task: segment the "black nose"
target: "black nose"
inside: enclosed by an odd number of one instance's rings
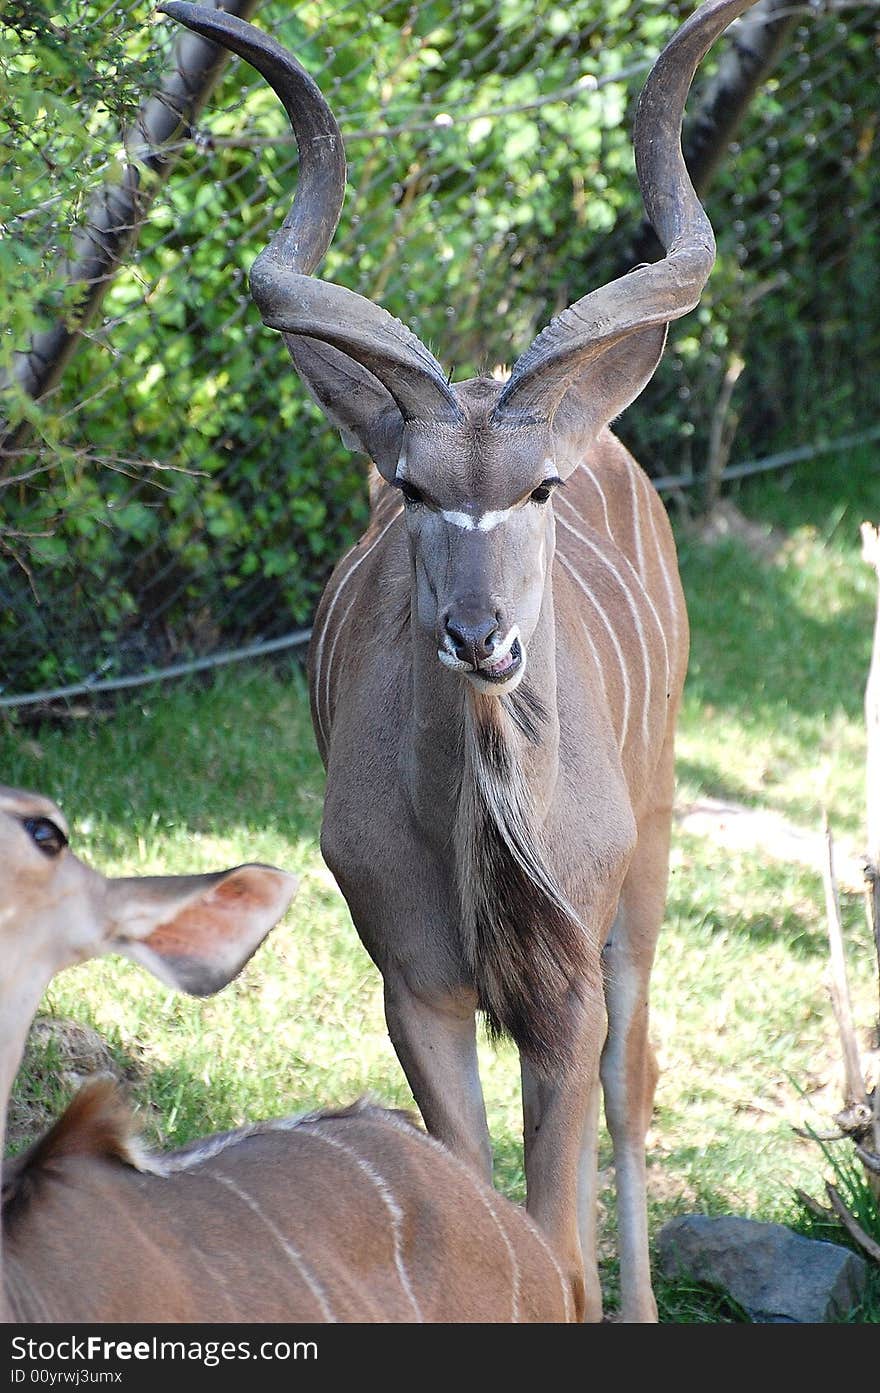
[[[460,660],[468,663],[475,669],[484,661],[490,658],[496,646],[499,627],[499,618],[498,614],[471,613],[466,610],[461,610],[447,616],[443,627],[456,657]]]

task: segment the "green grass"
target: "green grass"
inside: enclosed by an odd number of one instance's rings
[[[286,918],[231,988],[204,1003],[177,997],[132,966],[115,959],[76,968],[55,979],[44,1009],[98,1029],[128,1074],[148,1134],[167,1145],[252,1118],[343,1102],[366,1090],[393,1104],[411,1106],[409,1093],[385,1033],[379,980],[321,859],[318,844],[323,775],[314,747],[303,680],[295,665],[220,670],[211,683],[169,685],[142,693],[104,713],[37,726],[18,717],[0,726],[3,782],[43,789],[61,802],[73,825],[76,850],[108,874],[185,872],[263,859],[301,874],[301,891]],[[653,982],[653,1033],[662,1070],[650,1140],[651,1232],[673,1214],[695,1210],[801,1223],[795,1187],[822,1198],[828,1165],[820,1148],[793,1133],[804,1122],[824,1131],[841,1102],[839,1052],[825,986],[826,945],[819,869],[781,860],[769,846],[738,850],[676,828],[669,901]],[[736,500],[746,516],[776,530],[780,546],[769,560],[735,536],[710,545],[683,519],[677,520],[681,560],[693,631],[693,651],[679,738],[679,803],[711,796],[773,811],[813,833],[826,806],[836,836],[862,848],[865,743],[862,710],[876,597],[870,571],[859,559],[859,522],[880,513],[878,475],[867,456],[832,467],[828,462],[744,488]],[[481,1045],[499,1185],[517,1199],[523,1195],[517,1070],[513,1050]],[[876,1012],[876,974],[859,895],[843,893],[844,926],[857,1020],[865,1045]],[[742,1315],[718,1297],[660,1284],[661,1315],[669,1321],[731,1321]],[[65,1092],[52,1081],[52,1060],[34,1055],[17,1093],[58,1107]],[[603,1190],[603,1273],[610,1306],[616,1294],[612,1188]],[[860,1318],[877,1321],[880,1302],[875,1292]],[[603,1140],[601,1166],[610,1167],[610,1148]]]

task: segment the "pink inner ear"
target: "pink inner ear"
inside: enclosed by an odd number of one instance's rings
[[[158,926],[146,941],[150,947],[161,956],[196,958],[211,957],[240,935],[240,926],[229,912],[230,902],[241,901],[241,891],[227,892],[222,895],[227,904],[210,904],[200,901],[184,909],[171,921]]]
[[[278,877],[264,870],[255,873],[243,869],[230,874],[176,914],[174,918],[158,926],[146,941],[150,949],[164,959],[204,965],[212,975],[219,972],[231,976],[255,950],[284,909],[284,902],[279,903]]]

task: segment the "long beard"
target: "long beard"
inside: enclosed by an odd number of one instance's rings
[[[455,830],[456,861],[461,909],[462,948],[492,1037],[509,1036],[540,1072],[572,1064],[570,1014],[579,1004],[598,960],[596,944],[550,867],[518,753],[521,736],[540,744],[540,728],[546,717],[538,698],[516,690],[517,703],[474,695],[467,703],[463,767]]]

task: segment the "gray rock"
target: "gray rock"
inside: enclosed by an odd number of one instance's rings
[[[758,1323],[822,1323],[840,1318],[860,1300],[867,1280],[867,1262],[846,1247],[801,1236],[782,1225],[755,1221],[739,1217],[716,1217],[693,1215],[675,1218],[663,1226],[656,1240],[660,1270],[670,1280],[685,1276],[728,1293]]]

